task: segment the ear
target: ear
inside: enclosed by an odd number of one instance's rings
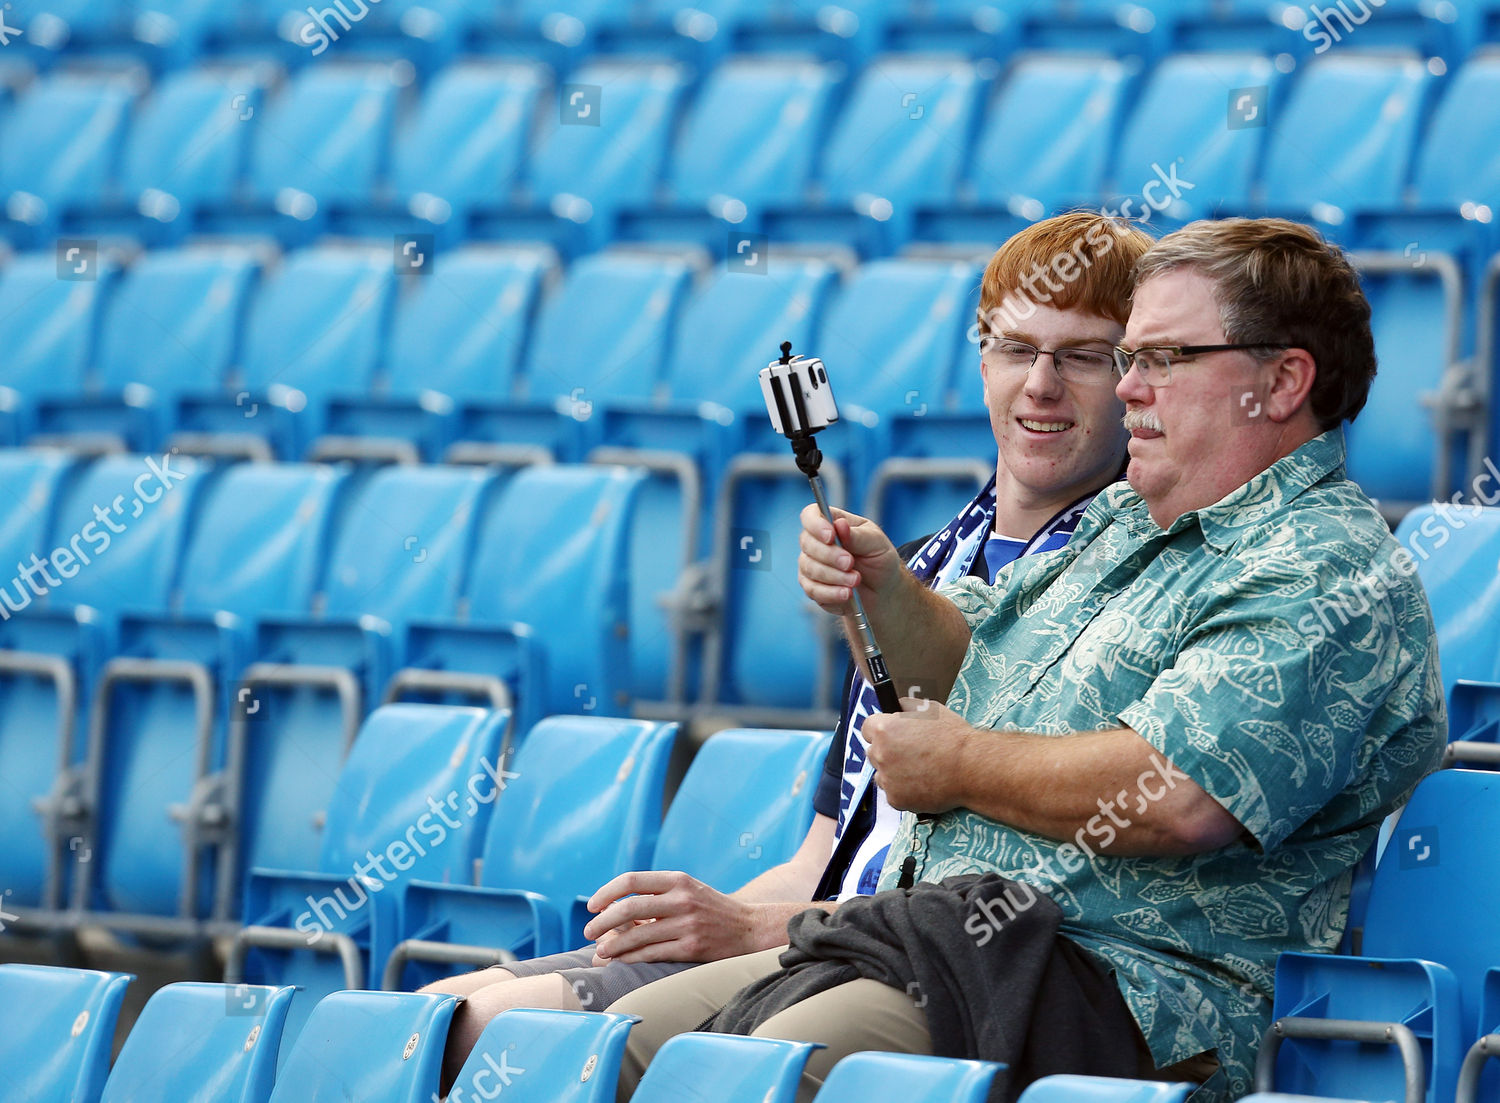
[[[980,367],[982,394],[982,402],[987,410],[989,406],[988,379],[988,371],[981,355],[980,360]]]
[[[1312,355],[1306,349],[1294,348],[1283,351],[1280,360],[1271,364],[1270,388],[1267,400],[1267,415],[1272,422],[1287,422],[1305,408],[1311,414],[1308,402],[1310,393],[1316,379],[1317,370]]]

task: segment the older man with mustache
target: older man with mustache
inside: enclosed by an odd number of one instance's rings
[[[1369,307],[1346,257],[1306,227],[1280,220],[1198,222],[1164,238],[1138,263],[1134,303],[1117,357],[1129,448],[1128,480],[1098,494],[1066,549],[1017,561],[988,584],[968,578],[934,592],[912,584],[888,540],[870,521],[842,513],[831,526],[812,506],[803,514],[801,585],[824,610],[846,618],[857,586],[898,685],[920,683],[932,698],[865,722],[876,781],[903,816],[881,879],[876,895],[792,919],[778,970],[736,995],[756,954],[649,986],[614,1007],[644,1015],[628,1047],[625,1092],[661,1042],[727,1003],[714,1028],[827,1043],[810,1061],[799,1098],[808,1100],[838,1057],[868,1047],[1007,1060],[991,1098],[1008,1101],[1035,1075],[1064,1070],[1196,1080],[1194,1103],[1217,1103],[1247,1092],[1280,950],[1334,951],[1346,922],[1351,874],[1386,817],[1439,761],[1447,728],[1430,609],[1409,571],[1386,593],[1346,604],[1368,610],[1335,638],[1296,628],[1314,602],[1352,593],[1401,553],[1372,503],[1345,475],[1341,424],[1359,414],[1376,370]]]

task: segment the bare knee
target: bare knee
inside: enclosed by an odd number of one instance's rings
[[[517,980],[513,974],[500,968],[486,968],[446,978],[421,987],[418,991],[425,994],[454,995],[467,997],[482,989],[493,985],[507,983]]]

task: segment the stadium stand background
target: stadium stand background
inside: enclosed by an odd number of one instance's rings
[[[262,979],[379,977],[398,942],[478,922],[442,885],[544,892],[558,906],[513,938],[535,949],[577,929],[572,898],[618,869],[668,860],[729,888],[797,842],[771,829],[805,814],[817,757],[766,732],[740,808],[687,850],[662,820],[697,748],[723,727],[828,730],[843,662],[836,639],[795,587],[794,525],[808,490],[765,420],[755,374],[786,340],[828,362],[844,421],[821,437],[831,496],[907,539],[940,525],[993,469],[972,328],[980,270],[997,243],[1028,222],[1077,205],[1110,210],[1164,232],[1193,218],[1277,214],[1306,220],[1354,253],[1373,306],[1381,373],[1350,439],[1351,472],[1409,540],[1437,612],[1457,740],[1494,745],[1494,656],[1494,516],[1421,502],[1500,502],[1494,464],[1500,138],[1500,3],[1394,0],[1298,6],[1261,0],[1088,0],[610,3],[348,0],[298,7],[283,0],[11,0],[0,24],[0,566],[0,705],[0,958],[125,964],[150,979],[127,994],[119,1040],[154,986],[179,977]],[[537,755],[538,808],[586,791],[602,810],[557,851],[561,811],[528,826],[503,797],[464,825],[453,851],[411,872],[410,914],[353,921],[342,967],[285,944],[298,900],[410,822],[402,796],[443,791],[476,765],[418,751],[432,743]],[[1438,1043],[1447,1078],[1482,1017],[1474,993]],[[540,852],[580,856],[557,885],[506,846],[531,830]],[[359,752],[393,722],[416,758],[362,764]],[[548,765],[537,725],[558,725],[582,746]],[[398,811],[388,823],[360,820],[361,797],[380,791]],[[588,831],[630,841],[583,858]],[[382,701],[457,708],[393,714]],[[228,948],[245,924],[274,933]]]

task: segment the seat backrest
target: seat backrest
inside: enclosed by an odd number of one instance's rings
[[[683,69],[674,63],[606,58],[581,65],[570,78],[569,102],[560,102],[558,113],[545,112],[539,125],[539,141],[528,163],[528,188],[537,202],[544,205],[549,197],[564,193],[582,198],[596,210],[649,202],[659,180],[686,78]],[[597,100],[591,100],[587,88],[599,88]]]
[[[127,974],[20,964],[0,964],[0,1067],[4,1067],[8,1095],[36,1103],[90,1103],[98,1099],[108,1073],[115,1026],[126,988],[134,978]]]
[[[1399,368],[1380,373],[1369,390],[1368,399],[1358,418],[1346,426],[1349,475],[1373,498],[1395,501],[1427,501],[1434,495],[1433,470],[1439,445],[1432,419],[1426,413],[1422,396],[1438,388],[1458,344],[1446,325],[1457,304],[1450,300],[1462,292],[1439,277],[1438,269],[1429,267],[1397,273],[1361,272],[1361,284],[1372,308],[1371,325],[1378,363]]]
[[[252,193],[264,203],[274,203],[285,188],[311,195],[318,208],[367,200],[386,164],[391,129],[398,98],[397,67],[391,64],[324,64],[309,66],[267,104],[265,116],[255,133],[249,182]]]
[[[1489,566],[1500,561],[1500,509],[1455,508],[1445,504],[1440,507],[1421,505],[1404,516],[1395,537],[1412,556],[1430,605],[1437,634],[1445,697],[1457,680],[1500,681],[1500,649],[1495,648],[1496,624],[1500,622],[1500,578]]]
[[[266,89],[276,69],[268,65],[247,65],[228,71],[203,68],[182,70],[163,77],[139,111],[126,142],[121,172],[120,193],[123,200],[148,215],[170,221],[178,217],[182,208],[229,201],[246,166],[255,114],[262,110]]]
[[[841,112],[819,169],[820,186],[830,202],[848,202],[863,194],[879,196],[899,208],[914,203],[946,200],[953,191],[970,142],[983,82],[974,63],[957,56],[890,55],[876,59],[864,71]]]
[[[136,1020],[111,1071],[100,1103],[181,1103],[212,1098],[220,1103],[265,1103],[271,1094],[282,1031],[294,988],[181,982],[166,985],[154,992]]]
[[[975,320],[981,270],[967,262],[886,259],[867,262],[851,276],[827,310],[814,351],[830,368],[840,409],[858,406],[879,414],[914,413],[923,405],[939,410],[967,329]]]
[[[397,304],[386,354],[387,370],[383,394],[413,400],[430,391],[458,400],[479,398],[498,400],[509,399],[540,296],[557,259],[549,249],[471,246],[445,253],[439,261],[442,277],[412,281],[416,284]]]
[[[315,1007],[298,1036],[277,1080],[269,1103],[332,1103],[336,1100],[359,1100],[363,1103],[426,1103],[437,1094],[448,1026],[458,1002],[455,996],[343,990],[324,997]]]
[[[794,352],[811,348],[827,300],[837,281],[837,269],[824,259],[773,256],[769,262],[768,279],[755,274],[721,271],[689,300],[677,325],[668,364],[667,381],[673,406],[689,407],[708,400],[748,416],[765,415],[758,372],[779,355],[781,342],[791,340]]]
[[[377,470],[344,508],[338,520],[323,593],[322,612],[330,617],[349,618],[370,613],[398,625],[413,617],[433,619],[454,616],[463,587],[463,572],[473,549],[474,521],[482,498],[495,476],[485,471],[441,466],[395,466]]]
[[[13,793],[13,799],[0,803],[0,838],[7,840],[0,879],[9,892],[0,905],[35,907],[42,905],[48,860],[41,822],[31,803],[49,794],[59,767],[59,707],[55,688],[49,680],[6,672],[0,682],[0,773]],[[55,488],[73,458],[61,452],[0,449],[0,564],[19,564],[47,550],[44,539]],[[0,586],[0,627],[8,623],[13,615],[29,607],[35,595],[19,578]]]
[[[660,829],[665,771],[677,731],[677,725],[593,716],[552,716],[536,724],[525,737],[511,764],[513,775],[490,820],[480,881],[486,887],[521,888],[539,892],[566,907],[578,895],[587,895],[623,871],[648,868]]]
[[[399,132],[392,167],[394,193],[399,200],[420,209],[426,195],[460,210],[503,200],[507,191],[516,185],[539,103],[551,84],[546,68],[532,62],[466,62],[446,66],[435,75],[419,106]]]
[[[1037,205],[1025,215],[1036,218],[1060,203],[1097,195],[1108,166],[1114,122],[1120,112],[1131,73],[1122,62],[1103,56],[1038,53],[1019,56],[993,94],[976,143],[970,178],[975,199],[986,205],[1004,205],[1013,198],[1025,197]]]
[[[46,547],[69,549],[72,577],[58,564],[58,586],[47,598],[54,607],[91,606],[111,614],[128,609],[150,610],[166,608],[175,577],[188,517],[206,470],[186,457],[170,455],[105,456],[79,469],[59,489],[60,496]]]
[[[700,1095],[706,1085],[714,1085],[719,1103],[793,1103],[802,1070],[815,1044],[779,1039],[693,1032],[672,1036],[654,1055],[632,1098],[635,1103],[674,1103]]]
[[[1225,101],[1227,90],[1271,87],[1278,73],[1268,58],[1258,53],[1203,53],[1169,55],[1158,65],[1135,103],[1116,152],[1110,177],[1117,190],[1136,195],[1153,176],[1153,166],[1175,166],[1175,174],[1191,185],[1168,210],[1174,218],[1210,216],[1220,205],[1233,213],[1246,209],[1266,130],[1263,117],[1260,125],[1226,126]]]
[[[527,624],[545,652],[545,701],[524,706],[532,716],[556,712],[617,711],[630,687],[631,580],[627,557],[636,501],[645,476],[638,470],[590,465],[548,465],[528,468],[513,476],[484,512],[467,590],[468,617],[475,625],[515,623]]]
[[[145,254],[121,277],[107,305],[100,343],[98,378],[101,393],[117,396],[133,388],[146,387],[160,399],[184,392],[209,393],[221,389],[239,351],[247,298],[260,273],[260,260],[253,251],[217,245],[211,248],[159,250]],[[216,95],[223,99],[223,86],[215,86]]]
[[[337,498],[346,481],[344,473],[325,465],[285,464],[235,464],[218,476],[201,498],[193,518],[179,578],[176,606],[193,614],[227,610],[244,617],[305,614],[316,591],[328,550],[328,531]]]
[[[858,1052],[841,1059],[830,1072],[816,1096],[817,1103],[879,1103],[901,1101],[915,1103],[980,1103],[987,1099],[990,1081],[1003,1066],[990,1062],[879,1052]]]
[[[459,706],[395,704],[378,707],[366,719],[339,776],[329,810],[318,867],[325,873],[346,873],[368,855],[384,851],[400,879],[469,884],[491,810],[507,780],[501,769],[502,742],[509,719],[508,712]],[[449,809],[462,823],[458,829],[434,820],[428,797]],[[407,853],[404,859],[391,853],[398,844]]]
[[[659,388],[674,321],[692,280],[693,269],[684,257],[601,253],[580,258],[571,265],[560,289],[544,304],[532,339],[523,386],[527,397],[538,401],[565,397],[596,404],[616,399],[643,400],[653,397]]]
[[[313,401],[334,392],[362,394],[369,385],[383,345],[385,322],[395,290],[395,278],[389,250],[330,246],[304,249],[289,255],[281,267],[270,272],[253,299],[242,364],[243,383],[258,395],[291,387]]]
[[[60,208],[102,199],[115,172],[125,126],[140,90],[139,74],[96,74],[60,72],[41,79],[15,101],[0,141],[7,154],[0,164],[0,197],[20,190],[41,198],[55,216]]]
[[[1180,1083],[1170,1083],[1067,1074],[1057,1074],[1035,1081],[1024,1089],[1018,1103],[1183,1103],[1195,1085]]]
[[[729,730],[715,733],[700,747],[667,812],[653,859],[654,869],[683,871],[724,892],[733,892],[757,875],[791,858],[804,838],[813,816],[811,800],[831,738],[828,732],[764,730]]]
[[[1264,201],[1274,209],[1308,209],[1321,202],[1345,211],[1392,208],[1400,203],[1432,74],[1416,55],[1330,53],[1309,63],[1272,124],[1263,177]]]
[[[637,1020],[634,1016],[599,1012],[511,1009],[494,1016],[485,1027],[454,1082],[449,1098],[456,1102],[506,1093],[507,1103],[612,1103],[616,1097],[619,1069],[628,1033]]]
[[[720,196],[738,200],[752,209],[770,204],[791,204],[800,200],[813,170],[837,78],[833,67],[807,58],[734,56],[717,65],[706,80],[678,138],[669,177],[669,194],[679,205],[704,205]]]
[[[1445,93],[1428,124],[1414,175],[1415,201],[1422,207],[1458,209],[1470,201],[1493,206],[1500,198],[1500,148],[1482,136],[1500,131],[1500,50],[1491,49],[1470,58],[1451,76]]]
[[[0,314],[0,346],[5,349],[5,371],[0,386],[14,389],[27,401],[49,396],[75,398],[84,394],[94,351],[101,309],[113,282],[114,270],[107,258],[96,256],[94,263],[100,266],[97,279],[59,279],[60,261],[54,251],[16,255],[0,268],[0,301],[26,305]]]
[[[1396,825],[1382,860],[1377,864],[1367,905],[1362,954],[1372,958],[1415,958],[1447,965],[1459,982],[1463,1039],[1475,1038],[1485,973],[1500,960],[1500,931],[1493,920],[1500,905],[1500,861],[1495,857],[1493,841],[1500,830],[1500,776],[1491,771],[1445,769],[1428,776],[1416,788]]]

